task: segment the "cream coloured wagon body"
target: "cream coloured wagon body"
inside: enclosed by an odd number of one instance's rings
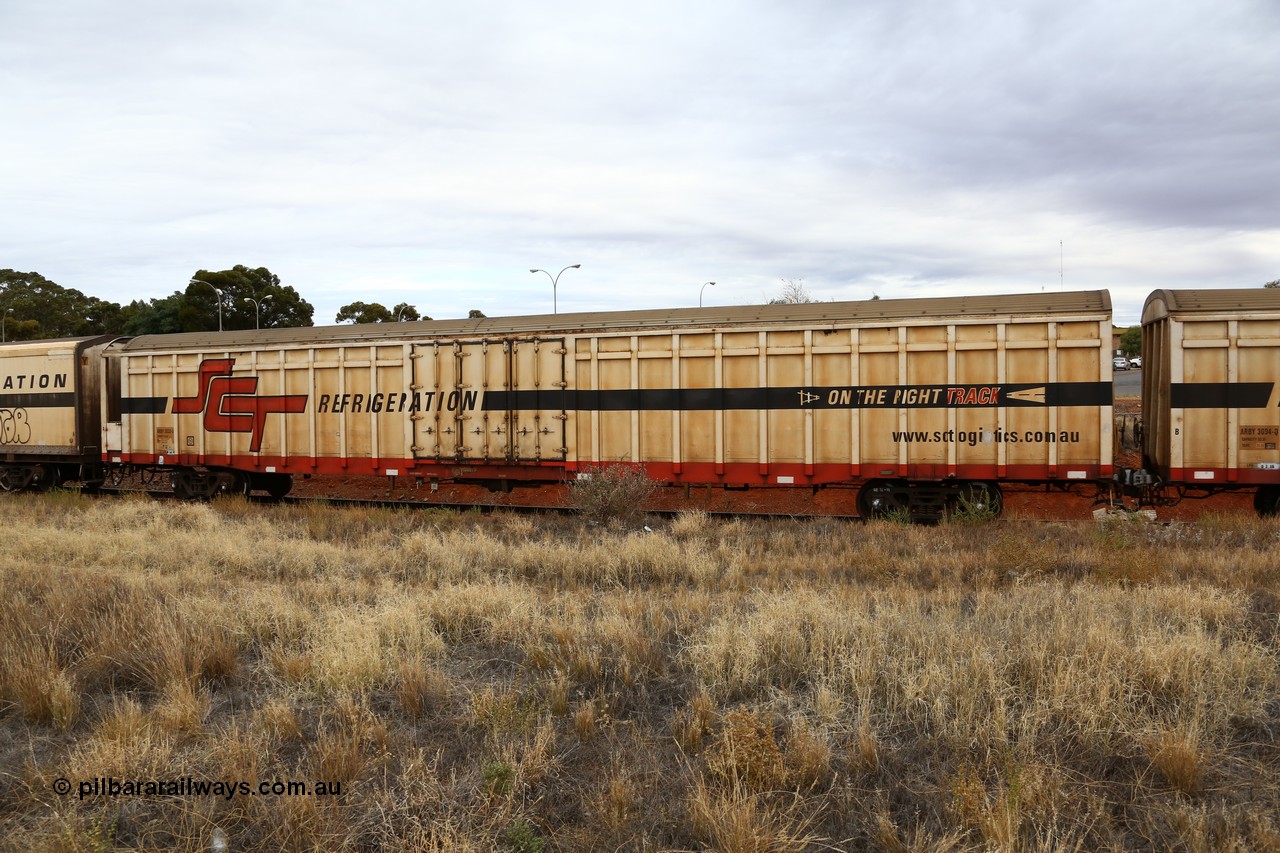
[[[1280,479],[1280,289],[1259,288],[1228,290],[1159,290],[1148,296],[1143,313],[1143,399],[1146,464],[1169,483],[1210,488],[1260,485],[1263,497],[1275,495]]]
[[[98,398],[99,354],[111,338],[101,337],[0,343],[0,487],[11,489],[53,485],[65,479],[80,479],[80,465],[98,465],[100,442]]]
[[[224,467],[248,472],[401,474],[489,483],[556,480],[616,462],[637,466],[663,482],[743,486],[818,486],[876,479],[1074,481],[1111,475],[1110,303],[1106,292],[1089,292],[584,314],[141,337],[116,345],[109,355],[122,394],[106,419],[104,460],[131,464]]]

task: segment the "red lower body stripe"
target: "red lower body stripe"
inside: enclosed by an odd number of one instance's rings
[[[1280,469],[1252,468],[1233,468],[1185,467],[1170,469],[1165,479],[1167,483],[1184,484],[1190,486],[1210,486],[1259,485],[1280,484]]]
[[[1028,482],[1087,481],[1111,478],[1114,466],[1093,464],[1060,464],[1053,466],[1030,464],[999,465],[991,464],[966,465],[871,463],[856,465],[837,463],[776,463],[650,462],[645,464],[538,461],[512,463],[477,460],[448,461],[372,458],[164,455],[142,454],[103,454],[104,462],[154,466],[231,468],[262,473],[385,476],[418,476],[457,481],[503,479],[551,483],[610,465],[621,465],[643,471],[655,480],[677,484],[702,484],[740,486],[820,486],[880,479],[936,481],[951,479]]]

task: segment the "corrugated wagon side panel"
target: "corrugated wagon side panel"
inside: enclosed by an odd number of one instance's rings
[[[1280,317],[1262,320],[1241,320],[1238,325],[1238,358],[1237,373],[1239,382],[1272,386],[1264,407],[1241,409],[1234,438],[1238,453],[1238,465],[1243,469],[1257,471],[1265,477],[1268,471],[1270,482],[1280,483]]]
[[[1223,321],[1183,322],[1182,382],[1203,386],[1218,385],[1233,381],[1229,367],[1231,350],[1227,334],[1227,323]],[[1229,408],[1192,406],[1184,408],[1181,435],[1183,466],[1187,468],[1204,469],[1227,468],[1229,464],[1229,421],[1234,418]]]
[[[765,336],[758,332],[730,332],[722,335],[723,358],[722,365],[725,389],[753,389],[759,387],[762,369],[765,362]],[[759,466],[762,462],[762,418],[760,410],[742,409],[730,409],[724,412],[722,429],[723,433],[724,459],[726,464],[747,464]]]
[[[1056,427],[1060,437],[1065,436],[1067,440],[1057,442],[1058,464],[1076,468],[1104,460],[1110,464],[1112,453],[1110,406],[1100,419],[1098,410],[1088,407],[1063,406],[1058,408]],[[1102,342],[1102,334],[1109,334],[1109,321],[1105,326],[1095,323],[1059,323],[1056,341],[1057,375],[1060,382],[1101,382],[1106,375],[1109,380],[1110,369],[1103,366],[1109,355]]]
[[[343,408],[344,430],[347,439],[344,456],[349,459],[376,460],[379,454],[374,442],[375,433],[372,413],[368,409],[367,401],[371,398],[374,390],[371,379],[371,347],[345,347],[343,354],[343,366],[345,393],[351,394],[351,405]],[[360,401],[360,406],[355,404],[356,399]]]
[[[814,450],[814,463],[820,465],[836,464],[850,467],[853,462],[853,441],[854,411],[850,408],[817,410],[813,412]],[[813,354],[812,383],[820,387],[846,387],[854,385],[851,334],[852,330],[844,329],[816,335],[813,342]]]
[[[711,333],[687,333],[679,335],[678,354],[679,371],[678,386],[683,393],[676,401],[680,426],[679,434],[680,462],[710,464],[715,462],[717,441],[715,412],[709,408],[685,408],[693,395],[717,389],[715,335]]]
[[[948,343],[948,327],[943,319],[938,325],[911,326],[903,329],[899,339],[905,338],[904,354],[906,367],[905,384],[909,386],[926,386],[946,382],[949,374]],[[906,442],[907,463],[935,476],[945,476],[950,448],[955,441],[933,441],[933,436],[955,428],[949,423],[953,409],[948,407],[930,406],[907,409],[907,428],[911,433],[928,435],[929,441]]]
[[[894,439],[894,433],[907,430],[907,414],[905,409],[865,406],[858,409],[857,427],[861,452],[861,463],[864,475],[892,475],[898,473],[898,465],[906,460],[898,458],[900,443]],[[859,331],[859,369],[858,385],[862,387],[892,387],[900,384],[900,356],[899,327],[863,327]]]
[[[291,396],[308,395],[308,404],[304,415],[279,418],[277,423],[268,432],[267,454],[284,459],[313,459],[316,455],[316,426],[318,402],[314,396],[316,376],[314,365],[314,350],[310,348],[283,350],[282,384],[278,384],[278,393]]]
[[[1047,323],[1009,323],[1005,329],[1004,353],[1005,381],[1012,384],[1041,385],[1050,381],[1050,358]],[[1019,467],[1034,469],[1049,465],[1050,446],[1043,442],[1025,440],[1030,436],[1043,433],[1049,429],[1049,406],[1031,407],[1011,407],[1006,410],[1007,429],[1010,435],[1018,437],[1019,441],[1006,443],[1006,464],[1011,468]]]
[[[806,386],[806,355],[805,336],[802,330],[770,331],[767,335],[767,384],[769,388],[786,388]],[[768,441],[766,457],[760,461],[767,464],[803,464],[806,459],[806,443],[807,437],[805,413],[801,408],[787,408],[769,409],[766,421]]]
[[[599,390],[594,353],[597,342],[596,336],[578,336],[574,342],[574,350],[571,363],[572,387],[578,394]],[[599,411],[577,410],[574,422],[574,443],[576,450],[575,460],[580,464],[588,466],[599,462],[600,447],[598,437],[600,418]]]
[[[334,411],[338,406],[345,389],[345,374],[340,363],[341,351],[335,347],[326,347],[313,350],[311,370],[313,403],[311,419],[314,424],[314,434],[313,455],[318,458],[343,458],[346,452],[346,439],[343,431],[345,419],[342,414]]]
[[[161,356],[145,354],[121,358],[123,397],[134,403],[124,411],[124,451],[135,456],[152,456],[177,454],[178,435],[198,428],[198,419],[192,416],[189,430],[182,430],[177,418],[170,413],[170,402],[179,392],[175,385],[174,356],[170,354]],[[193,377],[188,394],[196,394],[196,384]],[[155,401],[154,406],[145,405],[146,401]]]
[[[954,374],[947,377],[949,383],[968,386],[999,384],[1002,359],[998,350],[999,340],[996,324],[956,325],[952,344],[954,355]],[[994,412],[978,408],[953,409],[957,433],[965,435],[967,440],[955,443],[955,465],[965,467],[991,469],[1000,464],[1003,444],[995,441],[995,434],[1005,425],[1003,408]]]
[[[674,387],[676,373],[675,368],[674,338],[671,334],[641,335],[637,341],[637,372],[640,391],[664,391]],[[675,440],[678,433],[674,426],[672,414],[667,410],[643,408],[639,413],[639,460],[663,463],[677,463]],[[585,413],[579,413],[577,417],[582,418]]]

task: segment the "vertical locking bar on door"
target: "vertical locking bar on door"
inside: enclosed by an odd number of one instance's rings
[[[534,461],[541,462],[541,438],[543,430],[541,412],[542,403],[541,398],[542,373],[540,340],[535,338],[533,344],[533,362],[535,366],[534,383],[535,397],[538,401],[535,408],[533,418],[533,439]]]
[[[567,351],[564,339],[535,339],[535,355],[534,362],[537,373],[537,380],[536,452],[538,461],[550,460],[563,461],[567,458],[567,413],[565,401],[566,382],[565,377]]]
[[[438,411],[433,404],[439,389],[439,347],[437,341],[429,344],[411,344],[409,356],[412,363],[410,391],[416,401],[423,402],[422,408],[411,413],[413,445],[412,451],[415,459],[432,459],[439,463],[440,457]]]
[[[521,436],[516,434],[516,415],[515,408],[510,401],[515,394],[518,387],[518,378],[516,360],[516,342],[508,338],[502,342],[503,361],[507,366],[507,374],[503,381],[503,391],[507,392],[507,405],[503,407],[503,426],[507,431],[507,443],[506,454],[508,463],[520,461],[520,448],[518,444]]]
[[[508,460],[512,462],[553,460],[562,461],[566,458],[566,417],[563,393],[565,388],[565,351],[563,339],[527,340],[509,339],[508,343],[508,419],[509,429]]]
[[[454,371],[452,384],[453,388],[448,397],[438,402],[442,408],[450,409],[452,415],[453,457],[460,462],[466,458],[468,448],[466,444],[467,437],[465,421],[467,417],[461,402],[468,386],[464,379],[464,360],[468,355],[461,341],[455,341],[453,365]]]

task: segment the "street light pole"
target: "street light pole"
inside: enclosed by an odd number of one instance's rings
[[[700,290],[699,297],[699,308],[703,307],[703,292],[707,286],[715,286],[715,282],[713,281],[711,282],[707,282],[703,284]]]
[[[197,279],[192,278],[189,283],[196,284],[194,283],[203,284],[212,288],[217,295],[218,305],[219,332],[223,332],[223,317],[222,313],[223,291],[210,283]]]
[[[531,274],[541,272],[547,275],[552,282],[553,286],[553,314],[558,313],[557,290],[558,279],[563,272],[569,269],[579,269],[582,264],[574,264],[565,267],[553,277],[548,271],[540,269],[530,269]]]
[[[255,306],[255,330],[260,329],[260,304],[271,299],[271,295],[268,295],[259,300],[249,296],[243,297],[243,301],[252,302]]]
[[[13,308],[9,308],[4,311],[3,317],[0,317],[0,342],[4,342],[7,341],[7,331],[5,327],[7,323],[7,318],[9,314],[13,313],[14,309]]]

